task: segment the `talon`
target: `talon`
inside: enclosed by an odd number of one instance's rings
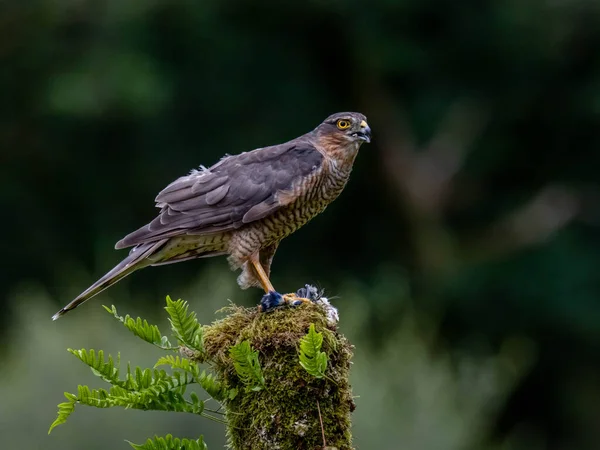
[[[275,291],[270,291],[264,295],[261,299],[259,307],[262,312],[269,312],[280,306],[284,305],[286,303],[282,295]]]
[[[283,297],[284,302],[292,306],[298,306],[302,304],[303,303],[307,303],[311,304],[314,302],[308,298],[300,297],[295,293],[290,293],[288,294],[284,294]]]

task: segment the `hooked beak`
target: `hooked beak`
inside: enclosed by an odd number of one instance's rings
[[[366,121],[363,120],[360,125],[360,131],[353,133],[354,136],[368,143],[370,143],[371,139],[371,130]]]

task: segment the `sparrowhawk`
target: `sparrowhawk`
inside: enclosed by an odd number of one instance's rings
[[[350,112],[332,114],[311,132],[283,144],[266,147],[223,158],[213,166],[196,170],[176,180],[160,192],[155,200],[160,212],[154,220],[128,235],[116,244],[117,249],[132,247],[128,256],[110,271],[52,317],[56,319],[138,269],[210,256],[227,255],[232,269],[241,269],[237,284],[243,289],[254,286],[261,287],[268,293],[275,291],[269,279],[272,259],[281,240],[295,231],[325,209],[341,192],[347,183],[355,158],[362,143],[371,141],[371,131],[363,114]]]

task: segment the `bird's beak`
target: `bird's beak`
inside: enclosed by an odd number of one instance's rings
[[[356,135],[358,138],[368,143],[370,143],[371,139],[371,130],[366,121],[364,120],[363,120],[360,125],[360,130]]]

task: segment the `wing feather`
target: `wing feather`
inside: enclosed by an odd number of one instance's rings
[[[228,192],[230,188],[230,184],[223,184],[221,186],[206,194],[205,200],[208,205],[214,205],[224,199]]]

